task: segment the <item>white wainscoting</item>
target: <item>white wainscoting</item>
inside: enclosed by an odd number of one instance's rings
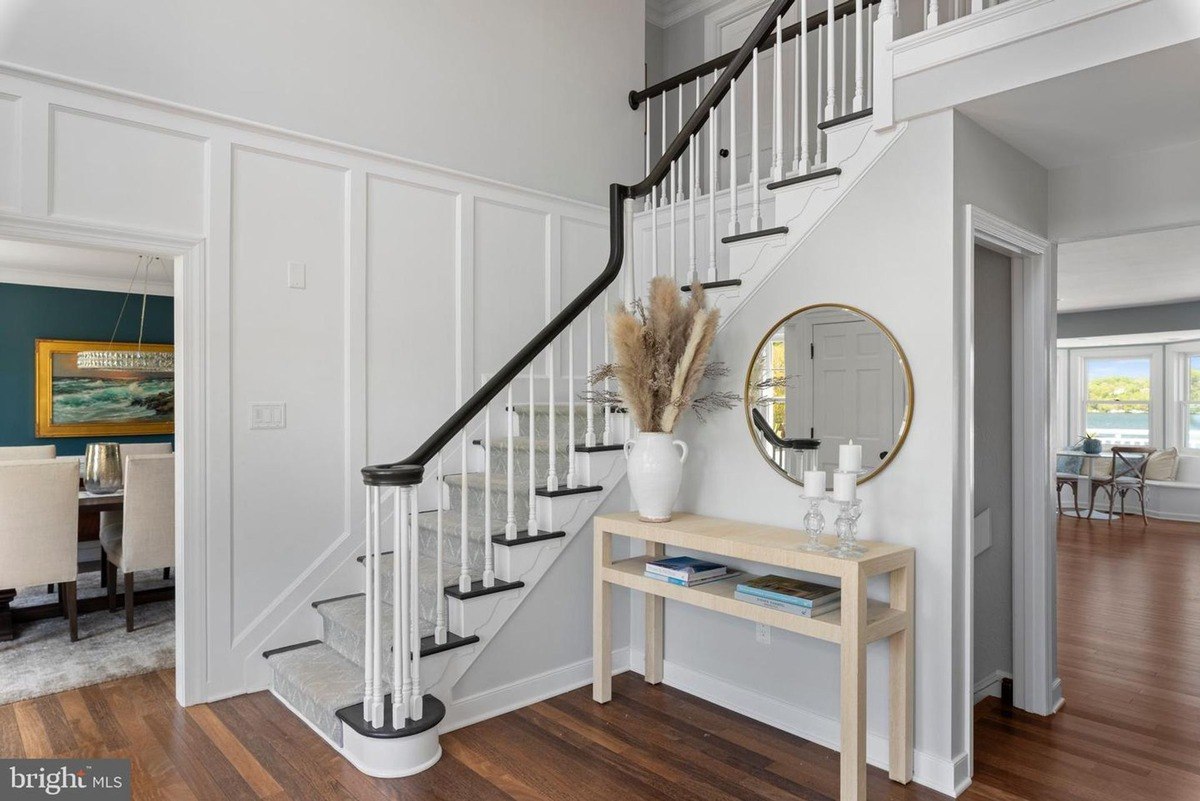
[[[84,244],[161,243],[164,254],[183,255],[180,302],[188,304],[178,338],[201,337],[180,368],[180,397],[194,399],[177,424],[185,473],[179,501],[182,511],[181,620],[186,620],[181,698],[190,704],[261,687],[260,650],[318,634],[307,603],[323,594],[359,590],[354,560],[361,524],[361,467],[370,460],[402,459],[486,374],[512,355],[568,293],[603,270],[607,255],[606,209],[325,140],[0,64],[0,229],[23,236]],[[248,405],[264,401],[287,403],[287,429],[250,430]],[[288,288],[288,261],[306,264],[307,288]]]

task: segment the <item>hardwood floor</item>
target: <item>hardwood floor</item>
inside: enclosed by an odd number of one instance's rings
[[[433,769],[407,780],[376,780],[358,773],[270,695],[264,692],[182,710],[174,704],[172,671],[162,671],[0,707],[0,756],[123,756],[132,758],[135,799],[471,799],[605,800],[610,799],[833,799],[838,788],[838,760],[833,752],[666,687],[649,687],[632,673],[614,678],[612,704],[594,705],[588,687],[443,736],[444,757]],[[1200,524],[1087,522],[1066,519],[1059,531],[1060,656],[1067,706],[1057,715],[1047,719],[1012,711],[990,698],[977,708],[975,782],[962,798],[986,801],[1200,800]],[[873,767],[868,773],[871,799],[923,801],[943,797],[916,784],[902,788]]]

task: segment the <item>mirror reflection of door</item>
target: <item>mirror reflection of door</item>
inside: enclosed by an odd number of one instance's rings
[[[895,390],[896,359],[892,347],[878,328],[866,320],[816,323],[813,327],[812,369],[815,379],[812,383],[813,399],[813,436],[820,440],[819,457],[820,469],[832,471],[838,466],[838,447],[852,439],[863,447],[863,468],[870,471],[880,463],[894,440]]]

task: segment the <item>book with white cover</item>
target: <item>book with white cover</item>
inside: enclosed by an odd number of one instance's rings
[[[819,617],[840,608],[840,600],[816,608],[806,607],[746,593],[735,589],[734,598],[741,601],[803,617],[810,618],[815,616]]]

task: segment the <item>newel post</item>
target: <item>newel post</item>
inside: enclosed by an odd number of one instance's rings
[[[874,23],[873,74],[873,125],[875,130],[883,130],[894,126],[893,93],[893,53],[891,47],[894,40],[897,17],[896,0],[881,0],[878,17]]]

